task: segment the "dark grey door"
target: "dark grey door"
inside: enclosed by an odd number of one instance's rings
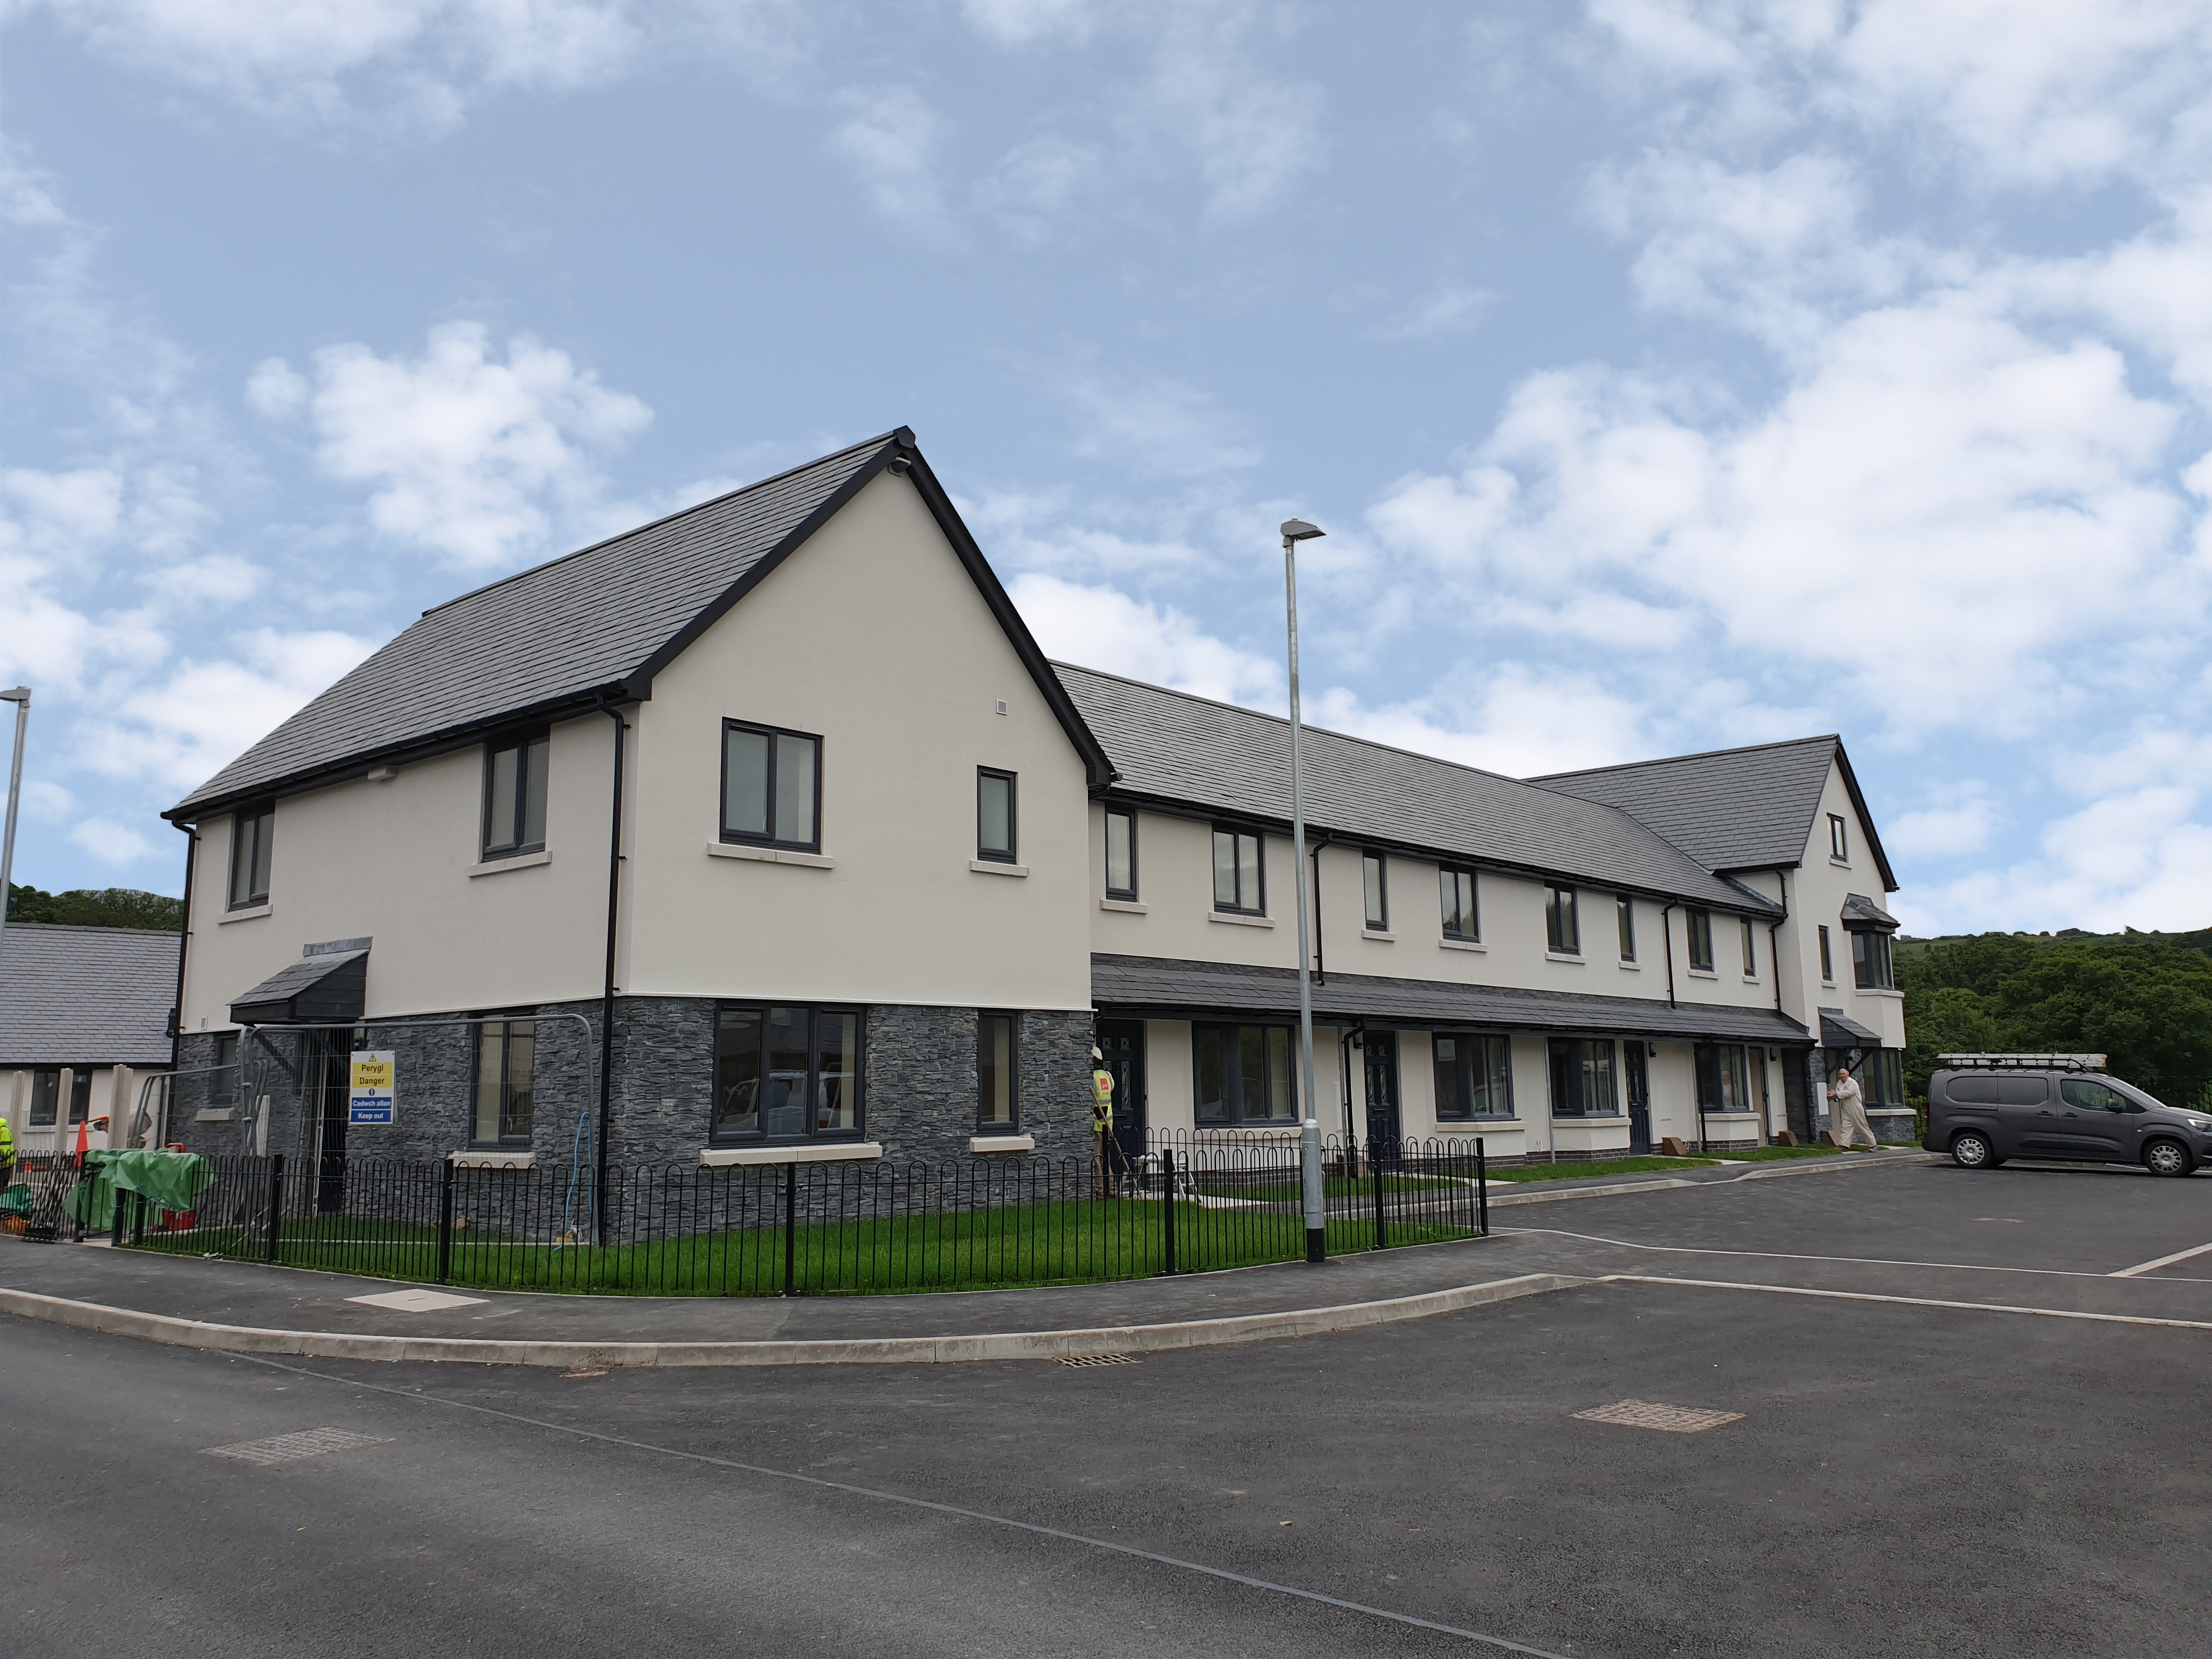
[[[1369,1030],[1364,1036],[1367,1139],[1371,1143],[1395,1144],[1400,1135],[1400,1116],[1396,1032]]]
[[[1146,1120],[1145,1027],[1141,1021],[1101,1021],[1097,1027],[1097,1040],[1105,1067],[1114,1080],[1115,1143],[1126,1167],[1132,1167],[1145,1151]]]
[[[1652,1148],[1646,1051],[1644,1042],[1632,1039],[1624,1044],[1626,1085],[1630,1129],[1630,1150],[1632,1154],[1648,1154]]]
[[[1997,1115],[2004,1139],[2022,1155],[2032,1157],[2078,1158],[2090,1155],[2063,1112],[2048,1079],[2039,1076],[2007,1076],[1996,1079]]]
[[[2132,1126],[2128,1121],[2125,1110],[2130,1103],[2107,1085],[2093,1079],[2068,1078],[2059,1080],[2057,1105],[2060,1127],[2075,1150],[2069,1155],[2095,1160],[2119,1159],[2129,1154],[2125,1141],[2131,1137]]]

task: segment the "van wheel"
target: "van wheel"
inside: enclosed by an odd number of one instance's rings
[[[2142,1163],[2154,1175],[2171,1176],[2186,1176],[2192,1170],[2193,1161],[2187,1149],[2180,1143],[2173,1139],[2160,1139],[2150,1141],[2144,1148],[2142,1156]]]
[[[1980,1169],[1994,1166],[1993,1148],[1988,1138],[1978,1131],[1962,1131],[1954,1137],[1950,1147],[1950,1154],[1957,1166],[1967,1169]]]

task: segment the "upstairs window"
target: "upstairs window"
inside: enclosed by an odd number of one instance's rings
[[[1861,931],[1851,933],[1855,981],[1857,988],[1893,988],[1893,968],[1892,942],[1887,933],[1878,932]]]
[[[1012,1134],[1018,1129],[1018,1042],[1019,1018],[1013,1013],[984,1013],[978,1018],[978,1069],[979,1093],[977,1126],[980,1133]]]
[[[488,1023],[477,1028],[477,1060],[473,1106],[473,1144],[483,1147],[506,1145],[527,1146],[531,1141],[534,1097],[535,1026],[530,1019]]]
[[[721,841],[755,844],[818,853],[822,738],[733,720],[724,721]]]
[[[546,799],[550,750],[547,733],[527,734],[487,747],[482,855],[488,860],[543,850],[545,842]]]
[[[1547,943],[1550,951],[1560,954],[1580,955],[1580,940],[1577,893],[1571,887],[1553,885],[1550,890],[1547,903]]]
[[[1633,900],[1628,895],[1620,895],[1616,899],[1620,960],[1625,963],[1632,963],[1638,960]]]
[[[1363,854],[1363,881],[1364,898],[1364,926],[1370,932],[1388,932],[1388,909],[1387,871],[1384,855],[1375,853]]]
[[[1218,911],[1258,915],[1265,914],[1263,841],[1259,835],[1217,826],[1212,832],[1213,908]]]
[[[1712,972],[1716,969],[1711,913],[1700,908],[1686,910],[1689,965],[1692,970]]]
[[[1743,975],[1747,978],[1754,977],[1757,973],[1754,924],[1749,918],[1741,919],[1741,938]]]
[[[1472,870],[1446,868],[1440,870],[1441,928],[1444,938],[1464,942],[1478,942],[1480,937],[1476,878]]]
[[[1848,860],[1848,850],[1846,821],[1841,814],[1829,814],[1828,819],[1831,843],[1831,858],[1839,861]]]
[[[1513,1114],[1509,1039],[1504,1036],[1441,1032],[1433,1035],[1437,1115],[1439,1120],[1457,1121],[1481,1117],[1511,1117]]]
[[[1137,830],[1135,812],[1131,809],[1108,807],[1105,815],[1105,896],[1109,899],[1134,902],[1138,896]]]
[[[1016,774],[980,766],[977,771],[977,859],[1008,864],[1017,863]]]
[[[1817,928],[1820,976],[1823,982],[1832,984],[1835,977],[1833,970],[1830,929],[1823,924]]]
[[[228,908],[240,908],[269,902],[275,806],[271,801],[242,810],[234,816],[232,844]]]

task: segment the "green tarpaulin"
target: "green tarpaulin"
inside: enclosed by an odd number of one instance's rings
[[[137,1148],[126,1151],[88,1151],[85,1155],[85,1173],[66,1199],[67,1212],[80,1226],[93,1231],[112,1228],[117,1191],[137,1191],[145,1195],[150,1204],[164,1211],[182,1212],[195,1208],[198,1194],[212,1182],[212,1171],[204,1156]]]

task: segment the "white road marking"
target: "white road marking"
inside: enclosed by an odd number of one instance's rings
[[[2212,1331],[2212,1322],[1962,1301],[1816,1289],[1795,1286],[1680,1279],[1658,1275],[1614,1274],[1592,1281],[1595,1283],[1626,1283],[1705,1288],[1716,1288],[1963,1310],[2030,1315],[2091,1322]]]
[[[2107,1276],[2116,1278],[2132,1278],[2212,1252],[2212,1242],[2150,1261],[2114,1273]]]
[[[1553,1229],[1499,1227],[1492,1230],[1495,1235],[1531,1236],[1543,1234],[1632,1249],[1668,1253],[1693,1254],[1745,1259],[1824,1262],[1852,1265],[1877,1265],[2053,1276],[2105,1279],[2121,1275],[2071,1270],[2042,1269],[1962,1263],[1735,1250],[1700,1247],[1682,1247],[1639,1243]]]

